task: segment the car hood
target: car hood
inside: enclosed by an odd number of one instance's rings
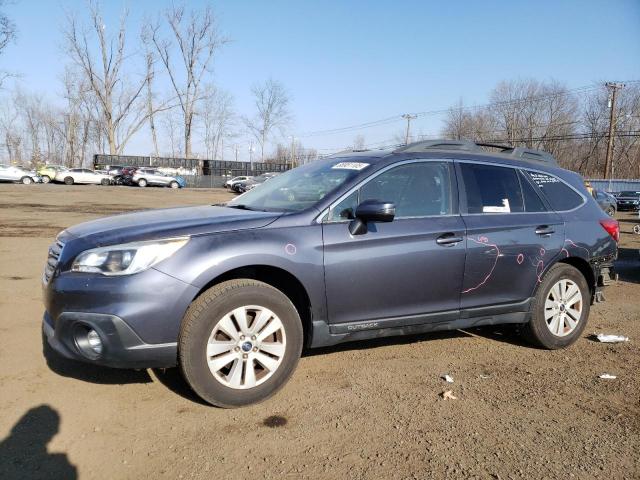
[[[251,229],[263,227],[269,224],[279,217],[282,213],[250,211],[220,206],[199,206],[152,210],[117,215],[79,224],[71,227],[64,232],[64,236],[80,239],[89,247],[93,247],[187,235],[198,235],[245,229]]]

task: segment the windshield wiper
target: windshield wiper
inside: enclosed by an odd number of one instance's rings
[[[235,204],[231,205],[227,204],[226,207],[230,208],[234,208],[238,209],[245,210],[253,211],[254,209],[244,204]]]

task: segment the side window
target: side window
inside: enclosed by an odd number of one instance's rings
[[[469,214],[484,213],[512,213],[523,212],[523,203],[520,183],[515,169],[507,167],[500,167],[482,164],[460,163],[467,201],[467,209]]]
[[[559,211],[571,210],[579,206],[583,203],[583,198],[575,191],[558,178],[552,175],[538,172],[527,171],[527,173],[534,183],[542,192],[548,201],[552,209]]]
[[[449,164],[444,162],[419,162],[399,166],[391,169],[373,178],[338,204],[330,211],[327,221],[331,222],[354,218],[355,211],[358,204],[365,200],[373,199],[392,202],[396,205],[396,218],[445,215],[452,213],[452,206]]]
[[[523,196],[524,203],[524,207],[526,212],[544,212],[548,210],[539,195],[531,184],[526,175],[522,172],[520,172],[521,176],[520,178]]]

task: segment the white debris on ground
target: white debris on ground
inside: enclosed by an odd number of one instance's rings
[[[628,342],[629,338],[621,335],[605,334],[600,333],[596,335],[596,336],[598,340],[599,341],[603,343],[613,343]]]
[[[449,383],[454,383],[454,380],[452,376],[448,374],[445,374],[441,376],[441,380],[442,379]]]
[[[606,373],[599,375],[600,380],[601,379],[616,379],[617,377],[617,376]]]
[[[441,397],[445,400],[457,400],[458,398],[453,394],[452,390],[447,390],[441,393]]]

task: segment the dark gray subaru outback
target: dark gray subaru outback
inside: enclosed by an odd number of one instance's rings
[[[523,332],[532,343],[552,350],[573,344],[585,328],[591,303],[602,299],[602,287],[608,283],[617,252],[618,224],[601,210],[577,174],[559,168],[552,156],[540,151],[449,141],[418,142],[395,150],[340,155],[302,166],[279,176],[224,205],[179,208],[125,214],[80,224],[61,232],[50,250],[43,278],[45,305],[43,331],[52,348],[67,357],[110,367],[133,368],[180,366],[187,381],[204,400],[218,406],[235,407],[263,400],[281,388],[293,372],[304,347],[311,348],[355,340],[500,323],[523,324]]]

